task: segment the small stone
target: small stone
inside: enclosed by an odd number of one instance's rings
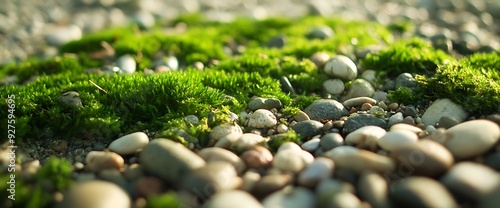
[[[454,162],[454,158],[451,154],[445,147],[438,143],[428,139],[422,139],[417,142],[407,145],[391,152],[390,157],[397,161],[398,173],[400,177],[405,177],[413,175],[432,177],[439,177],[451,168]]]
[[[405,116],[416,117],[418,113],[418,110],[412,105],[408,105],[404,110],[403,115]]]
[[[325,199],[320,201],[321,207],[337,207],[341,208],[346,207],[362,207],[361,205],[361,201],[355,194],[348,192],[339,192],[335,193],[330,193],[330,195],[327,199],[323,198],[320,199]]]
[[[488,120],[474,120],[458,124],[446,130],[442,137],[435,139],[441,143],[458,159],[466,159],[481,155],[482,154],[493,148],[500,138],[500,127],[495,123]]]
[[[312,162],[311,158],[314,159],[314,157],[307,152],[302,150],[298,151],[297,151],[293,149],[286,149],[288,150],[284,150],[277,152],[272,163],[273,167],[275,167],[283,171],[285,171],[290,172],[295,174],[298,173],[303,170],[306,166],[308,164]]]
[[[411,89],[417,86],[418,84],[415,78],[409,73],[401,73],[396,79],[395,83],[396,89],[403,87],[405,87]]]
[[[297,144],[293,142],[287,142],[283,144],[278,148],[277,152],[278,152],[290,149],[295,151],[298,152],[302,151],[301,147]]]
[[[97,172],[106,169],[118,169],[124,166],[124,159],[119,155],[113,152],[96,151],[92,151],[87,154],[86,159],[86,166],[90,171]]]
[[[260,180],[256,182],[252,190],[252,194],[258,198],[263,198],[267,196],[272,193],[282,189],[293,182],[293,177],[289,174],[270,174],[263,176]]]
[[[159,176],[159,177],[167,182],[174,184],[178,184],[187,174],[194,170],[202,167],[205,165],[205,161],[200,157],[182,145],[171,140],[162,138],[158,138],[151,141],[143,150],[140,155],[139,160],[142,168],[147,172],[153,175]]]
[[[418,141],[418,137],[415,133],[408,131],[403,130],[400,130],[396,131],[392,131],[388,132],[384,135],[378,140],[378,145],[383,149],[389,151],[393,151],[403,147],[410,144]]]
[[[457,125],[459,122],[453,118],[452,117],[444,116],[440,118],[438,123],[437,128],[443,128],[447,129],[452,127],[453,126]]]
[[[118,58],[116,62],[117,64],[117,65],[123,73],[131,74],[135,72],[136,70],[136,62],[132,55],[128,54],[125,54]]]
[[[493,192],[495,188],[500,187],[500,175],[494,170],[488,167],[481,164],[470,162],[460,162],[453,166],[440,180],[444,186],[454,194],[456,198],[465,199],[471,202],[475,203],[479,202],[489,194]]]
[[[361,78],[366,80],[372,84],[374,86],[378,85],[377,84],[377,82],[376,71],[374,70],[366,70],[361,74]]]
[[[79,93],[74,91],[69,91],[64,93],[59,97],[59,99],[60,101],[65,104],[74,107],[81,107],[83,106],[81,100]]]
[[[347,135],[345,140],[346,144],[355,146],[361,148],[367,148],[371,150],[376,150],[377,146],[378,140],[386,134],[386,131],[380,127],[376,126],[364,126]]]
[[[188,122],[194,125],[200,124],[199,123],[199,118],[197,116],[193,115],[188,115],[185,117]]]
[[[389,116],[388,126],[390,127],[395,124],[400,123],[404,120],[403,115],[401,112],[399,112],[395,114],[390,117]]]
[[[78,183],[70,188],[70,189],[65,195],[63,201],[60,205],[60,207],[94,208],[114,207],[117,208],[127,208],[131,207],[131,200],[128,194],[121,188],[113,183],[105,181],[99,180],[89,180],[89,181]]]
[[[308,38],[313,39],[320,39],[322,40],[327,39],[331,37],[335,34],[333,30],[333,29],[328,26],[319,26],[311,29],[307,35]]]
[[[339,79],[329,79],[323,82],[323,89],[325,93],[332,95],[339,95],[343,93],[345,89],[345,87],[343,81]]]
[[[363,103],[361,106],[360,110],[363,111],[369,111],[372,107],[373,105],[369,103]]]
[[[367,170],[371,170],[379,173],[390,172],[394,170],[396,166],[393,160],[385,156],[379,155],[370,151],[356,148],[351,146],[340,146],[335,148],[324,153],[324,157],[325,156],[333,160],[336,168],[349,170],[355,172],[360,173]]]
[[[109,149],[112,151],[117,153],[121,155],[127,155],[135,153],[139,150],[143,148],[149,143],[149,139],[147,135],[145,133],[141,132],[136,132],[121,137],[115,140],[109,145]]]
[[[270,48],[282,48],[286,45],[287,41],[285,36],[280,35],[272,38],[266,43],[266,46]]]
[[[491,167],[489,168],[495,169],[495,170],[500,172],[500,152],[496,152],[491,154],[486,157],[484,163],[485,165]]]
[[[276,125],[277,121],[275,116],[271,111],[263,109],[259,109],[250,114],[249,117],[248,125],[249,127],[258,128],[270,128]]]
[[[331,99],[319,99],[317,100],[316,100],[310,105],[304,109],[304,112],[313,120],[319,121],[326,120],[335,120],[340,118],[340,117],[349,115],[349,113],[345,107],[342,104],[335,100]]]
[[[400,124],[396,124],[390,127],[390,131],[395,131],[400,130],[409,131],[414,133],[417,134],[423,131],[419,128],[412,125],[407,124],[403,123],[398,123]]]
[[[367,81],[363,79],[357,79],[352,82],[352,83],[347,91],[346,95],[343,100],[347,100],[352,98],[361,97],[372,97],[374,94],[375,90],[373,86]]]
[[[389,200],[387,196],[388,192],[388,185],[385,179],[380,175],[376,173],[368,171],[364,171],[360,176],[357,185],[357,192],[361,198],[368,202],[372,207],[389,207]]]
[[[330,57],[331,56],[324,52],[315,52],[309,59],[319,68],[323,68],[326,63],[330,58]]]
[[[305,187],[310,188],[315,187],[318,183],[324,179],[330,178],[333,172],[334,164],[332,160],[327,158],[318,157],[302,171],[299,175],[298,180],[298,184]]]
[[[389,104],[388,108],[393,111],[395,111],[399,108],[399,104],[397,103],[393,103]]]
[[[216,147],[208,147],[210,148],[205,148],[199,151],[198,155],[202,158],[208,163],[215,161],[223,161],[229,163],[234,166],[234,167],[239,174],[243,173],[246,169],[246,166],[244,161],[231,151],[222,148]]]
[[[340,134],[336,133],[327,133],[320,138],[320,146],[322,150],[326,152],[327,151],[339,146],[345,145],[344,140]]]
[[[467,118],[468,114],[463,107],[457,104],[446,98],[442,99],[439,99],[435,101],[429,106],[425,112],[422,117],[422,122],[426,125],[435,125],[443,116],[447,116],[454,119],[459,122],[463,122]]]
[[[141,197],[147,198],[151,196],[160,195],[163,191],[162,182],[159,178],[148,176],[150,177],[145,177],[137,179],[134,183],[134,186],[138,196]]]
[[[224,124],[214,127],[209,134],[209,138],[215,141],[217,141],[224,137],[231,135],[231,137],[238,138],[243,134],[243,132],[240,126],[236,124],[226,123],[228,124]]]
[[[276,109],[280,109],[282,104],[280,100],[275,98],[268,98],[256,97],[252,97],[249,102],[248,104],[248,108],[253,111],[260,109],[264,109],[269,110],[274,108]]]
[[[303,143],[301,146],[302,149],[307,151],[310,152],[314,152],[315,150],[319,148],[320,140],[320,138],[314,138],[310,140]]]
[[[343,128],[343,132],[346,134],[350,133],[362,127],[367,126],[378,126],[384,129],[388,128],[387,127],[387,123],[382,119],[372,115],[368,114],[359,114],[348,117],[345,123]]]
[[[378,106],[372,106],[372,108],[370,108],[369,113],[374,116],[382,118],[386,116],[387,112],[382,108]]]
[[[363,104],[367,103],[373,105],[375,105],[377,101],[376,100],[369,97],[355,97],[357,98],[352,98],[347,100],[343,102],[343,104],[346,108],[357,107],[361,106]]]
[[[326,74],[331,76],[332,77],[341,79],[345,81],[350,81],[355,79],[357,75],[357,68],[354,62],[349,58],[345,56],[341,55],[338,55],[328,60],[324,67],[324,70]]]
[[[54,141],[54,143],[52,145],[52,150],[56,151],[57,152],[62,152],[66,150],[68,145],[67,141],[63,140],[56,140],[58,141]]]
[[[386,105],[384,101],[380,101],[378,104],[378,108],[379,107],[386,111],[389,109],[387,105]]]
[[[375,91],[372,97],[374,99],[378,101],[376,102],[379,102],[379,106],[382,107],[384,106],[380,105],[380,104],[382,101],[386,101],[387,99],[387,93],[383,91]],[[384,110],[387,110],[387,108],[384,108]],[[384,104],[385,106],[385,103]]]
[[[239,138],[231,145],[231,148],[237,151],[238,152],[242,152],[252,148],[260,143],[264,142],[265,139],[260,135],[252,133],[245,133]]]
[[[279,124],[276,128],[277,132],[280,133],[284,133],[288,132],[288,127],[284,124]]]
[[[261,178],[261,176],[257,170],[253,169],[250,169],[244,173],[242,177],[243,183],[242,181],[242,185],[238,188],[241,190],[251,193],[255,185]]]
[[[213,195],[220,192],[233,189],[235,187],[237,174],[234,166],[229,163],[221,161],[213,161],[208,163],[204,166],[200,168],[194,170],[187,175],[185,179],[182,183],[182,190],[186,190],[195,195],[198,199],[205,200],[209,199]]]
[[[233,208],[237,207],[242,208],[264,208],[262,204],[250,194],[244,191],[238,190],[231,190],[215,194],[212,198],[203,205],[204,208]]]
[[[407,124],[413,126],[417,125],[416,124],[415,120],[411,117],[410,116],[406,116],[401,123],[403,124]]]
[[[242,153],[240,157],[245,163],[248,167],[249,168],[261,169],[268,168],[273,160],[273,156],[271,152],[266,148],[261,146],[254,146],[253,148]]]
[[[438,182],[430,178],[413,176],[406,178],[400,180],[391,186],[391,191],[389,191],[389,198],[393,206],[398,207],[446,207],[451,208],[458,207],[458,205],[448,190],[442,185]]]
[[[298,122],[310,120],[309,116],[304,112],[300,110],[296,113],[298,114],[295,114],[293,118]]]
[[[133,20],[139,27],[144,28],[149,28],[153,27],[155,23],[155,20],[154,15],[147,11],[139,11],[133,16]]]
[[[299,187],[290,187],[274,193],[270,195],[262,200],[262,204],[266,207],[283,208],[300,208],[315,207],[315,197],[312,191],[305,188]]]
[[[294,131],[303,137],[307,137],[306,138],[314,136],[320,134],[322,130],[323,125],[321,122],[314,120],[308,120],[304,121],[301,121],[296,123],[292,128]]]

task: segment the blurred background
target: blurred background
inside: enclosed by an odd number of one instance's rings
[[[184,13],[200,13],[208,19],[219,21],[230,21],[239,16],[243,16],[255,19],[263,19],[268,17],[281,16],[293,18],[310,15],[334,16],[352,20],[370,20],[385,24],[390,24],[407,21],[413,23],[414,33],[424,37],[440,36],[461,42],[467,47],[476,48],[482,48],[487,51],[498,50],[499,46],[500,26],[500,1],[496,0],[341,0],[210,0],[21,0],[0,0],[0,64],[22,61],[33,55],[41,57],[49,57],[57,54],[57,47],[69,41],[79,39],[84,34],[115,26],[121,26],[135,23],[147,28],[159,23],[166,22]]]

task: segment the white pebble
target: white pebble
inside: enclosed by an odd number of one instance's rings
[[[400,130],[396,131],[392,131],[388,132],[378,140],[378,145],[383,149],[389,151],[393,151],[405,146],[406,145],[417,142],[418,141],[418,137],[415,133],[408,131],[403,130]]]
[[[277,123],[276,117],[274,115],[271,111],[264,109],[258,109],[249,116],[248,126],[250,127],[257,128],[270,128],[276,125]]]
[[[148,137],[145,133],[141,132],[136,132],[121,137],[115,140],[109,145],[109,149],[112,151],[117,153],[121,155],[127,155],[132,154],[139,150],[140,149],[144,148],[149,142],[149,138]]]

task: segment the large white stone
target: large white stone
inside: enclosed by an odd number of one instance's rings
[[[440,117],[446,116],[454,119],[459,122],[463,122],[467,118],[468,114],[462,106],[457,104],[446,98],[442,99],[439,99],[433,102],[431,106],[426,110],[422,117],[422,122],[426,125],[434,125],[442,118]]]
[[[355,79],[357,75],[357,68],[354,62],[349,58],[345,56],[341,55],[338,55],[328,60],[324,67],[324,70],[326,74],[331,76],[334,77],[339,78],[345,81],[349,81]]]
[[[274,115],[271,111],[264,109],[259,109],[250,114],[249,117],[248,125],[249,127],[260,128],[270,128],[276,125],[277,123],[276,117]]]
[[[364,126],[347,135],[345,140],[346,144],[353,145],[361,147],[367,147],[372,150],[375,150],[377,146],[377,143],[380,138],[386,134],[386,132],[383,128],[376,126]]]
[[[147,135],[145,133],[141,132],[136,132],[121,137],[115,140],[109,145],[109,149],[112,151],[117,153],[121,155],[127,155],[135,153],[138,150],[143,148],[149,143],[149,139]]]
[[[457,159],[466,159],[481,155],[491,149],[498,141],[500,137],[500,127],[495,123],[488,120],[474,120],[458,124],[446,130],[444,134],[437,138],[438,142],[442,143]]]
[[[388,132],[378,140],[378,145],[383,149],[389,151],[393,151],[410,144],[418,141],[418,137],[415,133],[408,131],[402,130],[398,130],[396,131],[392,131]]]

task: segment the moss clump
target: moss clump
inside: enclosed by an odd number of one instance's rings
[[[147,208],[155,208],[174,207],[182,207],[183,205],[181,198],[175,193],[173,192],[168,192],[166,193],[158,196],[154,196],[148,197],[147,202]]]
[[[362,62],[364,68],[376,70],[379,77],[383,77],[388,76],[393,78],[404,72],[415,74],[428,75],[432,75],[436,70],[438,66],[454,59],[444,52],[434,48],[429,44],[418,38],[411,38],[413,39],[404,40],[394,43],[391,47],[374,54],[368,54]]]
[[[290,129],[287,133],[277,134],[272,136],[268,143],[267,143],[271,151],[276,152],[280,146],[288,142],[293,142],[299,145],[302,145],[301,136],[299,135],[294,131]]]
[[[413,104],[419,101],[420,96],[416,94],[417,93],[413,90],[405,87],[401,87],[396,90],[392,91],[389,91],[387,98],[388,100],[404,104]]]

